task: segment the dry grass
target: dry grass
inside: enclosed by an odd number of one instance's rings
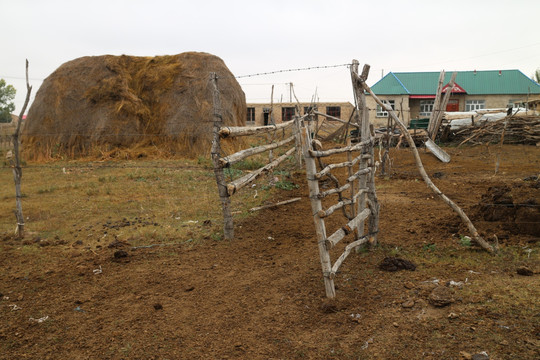
[[[108,244],[115,238],[121,241],[130,241],[133,245],[193,241],[222,238],[222,214],[213,171],[208,159],[200,156],[199,160],[154,160],[93,162],[87,161],[61,161],[45,163],[31,163],[23,169],[23,212],[26,219],[27,240],[37,240],[65,243],[80,241],[93,248]],[[8,234],[13,232],[15,225],[13,211],[15,203],[13,182],[10,168],[5,165],[0,170],[0,182],[6,185],[0,188],[0,233]],[[240,192],[231,199],[236,218],[248,216],[247,209],[262,204],[271,194],[274,188],[263,185],[269,179],[265,177],[257,187]],[[240,175],[259,165],[259,161],[255,159],[240,163],[227,172],[228,180]]]

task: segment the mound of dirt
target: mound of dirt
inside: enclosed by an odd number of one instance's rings
[[[44,80],[29,111],[22,134],[22,139],[26,155],[33,159],[61,155],[75,156],[89,155],[93,152],[110,152],[117,149],[152,147],[161,152],[194,156],[209,153],[212,135],[213,117],[212,85],[209,80],[211,71],[217,73],[221,99],[221,108],[224,125],[241,126],[245,124],[246,112],[245,96],[239,84],[221,59],[213,55],[205,53],[188,52],[177,55],[152,57],[116,56],[109,55],[77,58],[64,64]]]
[[[477,215],[486,221],[495,222],[500,222],[504,230],[512,234],[526,234],[536,236],[540,233],[540,188],[538,181],[525,181],[510,185],[505,184],[489,187],[487,192],[481,198],[481,200],[477,207]]]

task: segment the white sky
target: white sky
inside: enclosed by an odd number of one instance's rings
[[[221,57],[235,76],[278,70],[351,63],[352,58],[371,65],[370,85],[380,79],[382,72],[396,71],[485,70],[518,69],[530,78],[540,65],[540,41],[538,26],[540,19],[540,1],[536,0],[387,0],[383,1],[345,0],[275,0],[271,1],[241,0],[151,0],[0,0],[0,31],[3,39],[0,60],[0,77],[17,89],[16,114],[20,113],[26,94],[25,77],[25,59],[30,60],[29,74],[35,95],[44,78],[65,62],[83,56],[108,54],[149,56],[181,53],[187,51],[204,51]],[[310,101],[316,89],[320,101],[352,101],[349,70],[345,67],[287,73],[239,79],[249,102],[266,102],[270,101],[271,85],[275,84],[274,101],[289,101],[289,83],[293,82],[299,101]]]

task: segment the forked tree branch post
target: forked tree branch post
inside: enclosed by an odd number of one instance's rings
[[[24,114],[28,105],[32,88],[29,83],[28,68],[28,60],[26,60],[26,75],[27,95],[22,109],[20,113],[18,123],[15,131],[12,136],[12,140],[14,148],[14,159],[11,160],[14,178],[16,194],[16,208],[15,213],[17,221],[17,228],[16,232],[19,238],[24,238],[24,218],[22,210],[22,201],[21,184],[22,172],[20,156],[20,130]]]
[[[479,234],[477,230],[463,210],[438,189],[433,183],[427,174],[424,168],[419,154],[412,137],[404,124],[397,116],[390,106],[385,104],[375,95],[371,89],[365,82],[366,76],[360,76],[356,73],[354,77],[356,82],[373,97],[377,104],[387,111],[398,126],[408,142],[411,148],[419,171],[423,179],[431,190],[441,198],[450,208],[456,212],[467,226],[475,242],[490,253],[496,252],[496,249],[484,240]],[[364,67],[363,74],[369,71],[370,66],[366,64]]]
[[[234,228],[231,210],[230,199],[227,189],[227,185],[225,181],[224,172],[223,168],[220,162],[221,153],[220,138],[220,131],[223,124],[223,120],[221,110],[221,104],[220,95],[217,83],[219,81],[216,73],[212,72],[210,75],[210,80],[212,84],[213,100],[213,118],[214,122],[213,129],[213,138],[212,142],[211,155],[214,167],[214,171],[218,188],[220,198],[222,205],[222,209],[224,220],[224,238],[231,241],[234,237]]]

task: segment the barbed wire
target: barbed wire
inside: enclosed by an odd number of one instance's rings
[[[288,72],[294,72],[311,70],[320,69],[324,69],[342,67],[348,67],[352,65],[353,64],[347,63],[345,64],[329,65],[319,66],[315,66],[303,68],[286,69],[267,72],[258,73],[245,75],[236,76],[235,78],[237,79],[241,78],[245,78],[258,76],[269,75]]]

